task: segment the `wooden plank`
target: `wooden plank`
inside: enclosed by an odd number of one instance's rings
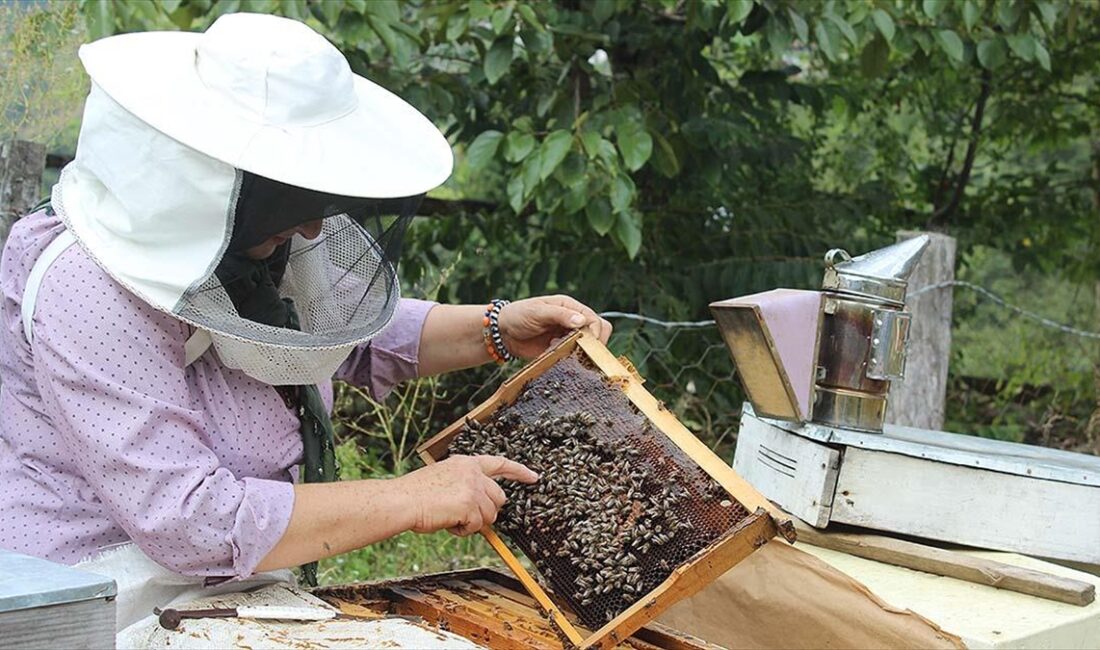
[[[912,542],[878,535],[819,531],[797,520],[795,524],[799,537],[798,542],[812,545],[915,570],[958,579],[1079,606],[1087,605],[1095,601],[1095,586],[1090,583],[998,562]]]
[[[944,424],[948,370],[951,345],[953,290],[950,286],[926,292],[918,296],[912,296],[923,287],[954,280],[956,240],[946,235],[930,232],[902,231],[897,234],[898,242],[928,234],[930,242],[910,277],[908,292],[907,309],[912,315],[906,366],[905,380],[892,382],[888,398],[887,420],[891,423],[934,430],[942,429]]]
[[[984,548],[1093,563],[1100,560],[1100,488],[1018,476],[871,450],[849,447],[843,453],[831,521]]]
[[[840,461],[840,452],[833,448],[789,433],[754,417],[743,417],[739,431],[733,467],[736,473],[747,480],[763,495],[797,517],[815,526],[824,527],[829,522]]]
[[[7,650],[16,650],[42,648],[115,648],[115,605],[112,598],[81,601],[12,611],[0,614],[0,646]]]

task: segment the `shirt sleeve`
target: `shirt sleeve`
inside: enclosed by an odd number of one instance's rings
[[[204,414],[193,405],[185,378],[183,344],[190,332],[183,323],[149,306],[108,277],[74,246],[53,264],[42,285],[37,305],[34,332],[35,376],[50,419],[71,451],[78,470],[118,524],[145,553],[166,568],[185,575],[247,578],[283,535],[289,523],[294,500],[293,486],[289,482],[238,477],[223,466],[209,445]]]
[[[367,389],[373,398],[382,400],[397,383],[417,377],[420,340],[425,320],[430,310],[439,303],[413,299],[401,299],[391,322],[385,329],[369,342],[357,347],[337,372],[336,378]]]

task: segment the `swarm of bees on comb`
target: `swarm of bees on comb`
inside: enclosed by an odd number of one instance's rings
[[[637,442],[662,437],[632,406],[624,410],[628,417],[615,416],[620,409],[586,409],[594,395],[627,404],[621,390],[589,372],[568,358],[528,384],[515,404],[501,409],[484,423],[468,419],[448,449],[451,454],[494,454],[523,463],[542,476],[535,485],[501,482],[508,499],[494,526],[522,549],[554,592],[568,600],[584,624],[596,627],[608,622],[666,579],[677,565],[718,537],[725,528],[698,530],[687,512],[699,500],[730,515],[729,524],[739,517],[728,493],[710,478],[692,483],[672,461],[645,452]],[[576,399],[579,378],[586,397]]]

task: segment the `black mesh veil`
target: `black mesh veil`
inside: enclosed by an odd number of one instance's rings
[[[241,171],[238,189],[231,211],[233,227],[223,255],[212,275],[184,296],[176,311],[181,317],[215,333],[244,342],[254,342],[277,348],[334,348],[369,339],[387,324],[400,297],[396,268],[406,230],[423,196],[383,199],[340,196],[297,187]],[[270,311],[281,300],[292,300],[299,322],[290,330],[282,319]],[[316,233],[317,220],[321,229],[314,239],[305,238]]]

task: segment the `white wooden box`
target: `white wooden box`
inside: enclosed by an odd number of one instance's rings
[[[0,549],[0,648],[8,649],[39,648],[115,648],[115,609],[116,584],[112,579],[52,562]]]
[[[773,502],[818,528],[836,522],[966,545],[1100,565],[1100,457],[956,434],[887,425],[883,434],[864,433],[811,424],[798,424],[758,417],[745,403],[733,468]]]

